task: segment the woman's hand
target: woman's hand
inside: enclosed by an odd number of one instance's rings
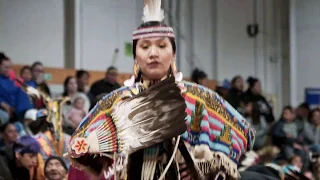
[[[186,164],[180,164],[179,167],[179,171],[181,179],[182,180],[192,180],[192,176],[191,173]]]

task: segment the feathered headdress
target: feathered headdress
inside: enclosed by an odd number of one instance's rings
[[[142,19],[144,23],[153,21],[162,22],[164,19],[164,11],[165,10],[161,9],[161,0],[146,0],[144,1],[145,5],[143,12],[143,17]]]
[[[157,24],[159,25],[144,27],[143,26],[134,31],[133,34],[133,40],[137,40],[142,38],[159,37],[169,37],[174,38],[175,36],[174,35],[173,28],[170,27],[165,25],[161,25]],[[145,0],[144,3],[145,4],[143,12],[143,17],[142,19],[144,24],[151,22],[157,22],[161,23],[164,19],[165,18],[164,13],[164,11],[161,7],[161,0]]]

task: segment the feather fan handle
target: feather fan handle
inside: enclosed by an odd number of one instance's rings
[[[165,16],[164,15],[164,11],[165,10],[161,9],[161,0],[144,0],[144,4],[143,17],[142,19],[144,23],[154,21],[162,22],[163,21]]]

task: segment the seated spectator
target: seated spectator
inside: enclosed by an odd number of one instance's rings
[[[193,70],[192,75],[192,81],[203,86],[208,87],[208,83],[209,83],[208,81],[207,74],[204,72],[198,69],[194,69],[196,70]]]
[[[282,153],[286,158],[288,160],[293,157],[295,148],[298,142],[298,128],[295,122],[295,115],[292,107],[290,106],[285,106],[282,112],[281,118],[275,125],[272,131],[272,135],[273,141],[274,144],[279,147],[283,149]]]
[[[78,92],[88,93],[86,92],[88,92],[89,80],[90,76],[88,71],[82,70],[78,70],[76,73],[77,84],[78,88]]]
[[[310,150],[313,152],[320,153],[320,110],[319,108],[315,108],[317,109],[312,110],[309,115],[309,121],[306,121],[304,124],[303,137],[304,142],[308,145],[310,146]]]
[[[7,123],[3,125],[2,125],[0,129],[1,136],[2,138],[0,142],[0,147],[8,146],[12,145],[17,141],[18,137],[18,132],[15,125],[11,123]]]
[[[289,164],[294,166],[301,170],[303,166],[302,159],[299,155],[295,155],[289,160]]]
[[[94,102],[96,97],[101,94],[107,93],[107,94],[111,92],[116,89],[120,88],[120,86],[117,81],[118,75],[118,70],[114,67],[110,66],[107,70],[104,78],[95,82],[91,87],[89,94],[90,99],[92,105]]]
[[[62,94],[63,97],[69,97],[71,101],[72,102],[73,102],[79,97],[83,98],[85,103],[84,108],[87,112],[90,107],[90,101],[86,94],[82,92],[79,92],[78,89],[76,80],[73,76],[69,76],[65,79],[63,87],[64,90]]]
[[[234,108],[238,110],[241,106],[241,103],[243,99],[243,97],[244,91],[243,93],[244,88],[244,84],[243,80],[241,76],[236,76],[232,79],[231,84],[231,89],[229,91],[228,95],[226,99]]]
[[[4,124],[10,120],[15,121],[16,121],[23,118],[25,111],[32,108],[33,106],[28,96],[27,95],[20,87],[16,86],[15,82],[10,79],[9,74],[12,64],[10,59],[2,53],[0,53],[0,115],[0,119],[3,121],[0,123]]]
[[[6,180],[28,180],[33,179],[34,168],[36,167],[37,163],[37,155],[40,151],[40,145],[35,139],[30,136],[24,136],[19,138],[17,142],[12,146],[6,146],[0,153],[0,177]]]
[[[44,173],[47,180],[66,180],[67,178],[68,168],[66,164],[62,158],[55,156],[51,156],[46,160],[44,168]]]
[[[244,104],[245,114],[244,116],[248,122],[250,122],[255,129],[256,131],[256,138],[253,149],[255,150],[259,150],[263,148],[266,144],[268,137],[269,127],[265,119],[264,120],[264,116],[261,115],[259,107],[257,104],[250,102],[245,102]]]
[[[303,157],[302,157],[299,155],[295,154],[289,161],[289,164],[293,166],[298,168],[301,172],[303,169]],[[309,171],[311,170],[308,170],[303,173],[303,174],[311,180],[311,179],[315,179],[314,178],[311,172]]]
[[[244,97],[247,101],[254,102],[258,104],[260,108],[260,111],[265,118],[268,123],[273,123],[275,119],[273,113],[272,107],[269,104],[266,99],[261,93],[262,92],[261,88],[261,84],[259,80],[255,78],[249,77],[247,81],[249,85],[249,87],[247,91],[245,92]]]
[[[303,131],[305,123],[308,121],[308,116],[310,112],[310,108],[308,104],[306,102],[301,104],[297,107],[296,112],[296,118],[297,116],[296,120],[297,120],[296,122],[299,129],[299,133],[301,133]]]
[[[42,63],[37,61],[38,62],[34,62],[31,67],[32,75],[32,79],[35,84],[35,86],[48,95],[51,96],[51,93],[49,87],[46,82],[44,78],[44,68]]]
[[[31,87],[36,87],[35,83],[32,80],[32,75],[31,68],[29,66],[25,66],[21,68],[20,72],[20,76],[24,82],[25,83],[28,85],[33,86]]]
[[[37,120],[37,114],[38,110],[34,109],[30,109],[25,113],[24,120],[21,122],[16,122],[15,124],[19,133],[19,136],[23,136],[28,135],[32,136],[34,135],[29,126]]]

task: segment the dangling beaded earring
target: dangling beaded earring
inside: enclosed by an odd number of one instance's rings
[[[139,73],[139,65],[136,63],[134,63],[133,71],[135,79],[138,77]]]
[[[171,69],[174,76],[177,72],[176,63],[176,62],[174,59],[171,63]]]

